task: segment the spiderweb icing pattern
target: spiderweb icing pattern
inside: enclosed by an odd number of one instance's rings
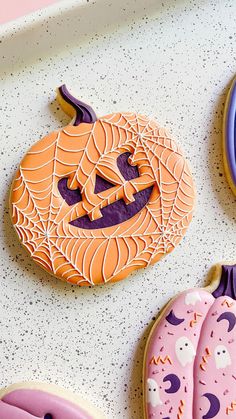
[[[13,184],[11,198],[13,223],[21,241],[30,253],[33,259],[49,272],[68,282],[83,285],[89,285],[121,279],[134,269],[142,267],[159,260],[163,255],[172,251],[182,238],[191,220],[194,200],[194,191],[192,177],[187,163],[180,148],[164,129],[146,117],[131,113],[109,115],[98,120],[93,124],[82,124],[77,127],[68,126],[59,132],[55,132],[44,138],[34,145],[23,159]],[[148,204],[129,221],[105,229],[83,230],[69,223],[77,218],[87,214],[93,220],[100,216],[100,210],[118,199],[123,199],[128,203],[133,194],[152,185],[153,190]],[[125,182],[116,165],[117,157],[123,152],[131,151],[130,163],[138,166],[140,177]],[[68,186],[72,189],[80,188],[83,200],[69,207],[58,191],[58,181],[64,177],[68,177]],[[94,194],[95,182],[97,173],[115,185],[113,188]]]

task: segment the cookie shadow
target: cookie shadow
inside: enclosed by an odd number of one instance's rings
[[[232,84],[232,80],[228,84],[216,102],[213,119],[210,132],[209,145],[208,151],[209,165],[209,175],[211,180],[212,188],[213,192],[220,204],[223,209],[225,214],[231,221],[236,219],[236,213],[235,198],[227,180],[224,168],[223,159],[223,119],[225,104],[227,96],[229,89]]]

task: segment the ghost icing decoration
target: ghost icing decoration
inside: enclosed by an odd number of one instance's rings
[[[181,336],[183,337],[178,338],[176,342],[175,347],[176,356],[181,365],[184,367],[189,363],[192,363],[196,353],[195,349],[192,343],[186,336]]]
[[[195,195],[192,176],[187,162],[180,148],[167,132],[154,121],[144,116],[133,113],[115,113],[99,118],[89,106],[71,96],[65,86],[60,86],[58,95],[59,101],[66,112],[74,116],[74,125],[69,125],[48,135],[32,146],[22,161],[13,183],[11,195],[11,211],[12,221],[20,240],[35,261],[50,273],[61,279],[73,284],[84,285],[92,285],[121,280],[132,271],[156,262],[166,254],[171,252],[183,237],[191,220]]]
[[[214,352],[216,367],[218,369],[223,369],[231,365],[231,360],[230,355],[227,348],[223,345],[219,345],[215,348]]]
[[[162,405],[159,394],[159,388],[155,380],[151,378],[148,378],[147,381],[147,402],[151,404],[152,407],[155,407],[159,405]]]
[[[19,383],[11,386],[0,391],[0,418],[3,419],[104,419],[104,416],[96,409],[92,407],[79,397],[68,391],[62,389],[56,386],[39,383]]]
[[[188,305],[193,305],[193,306],[197,303],[195,302],[201,301],[201,298],[198,292],[196,291],[192,292],[190,292],[186,294],[185,300],[185,304]]]
[[[227,417],[235,411],[235,402],[236,376],[234,370],[236,363],[236,274],[236,265],[217,265],[214,270],[211,285],[205,288],[186,291],[179,295],[169,302],[154,325],[147,343],[144,362],[144,402],[145,419],[155,417],[159,418],[204,419],[209,419],[213,418],[222,419]],[[159,395],[162,405],[153,406],[147,399],[148,378],[151,378],[158,384]]]

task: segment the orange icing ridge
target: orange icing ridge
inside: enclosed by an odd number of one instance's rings
[[[82,123],[77,126],[67,126],[60,131],[51,133],[32,146],[22,161],[13,183],[11,195],[11,210],[13,223],[20,240],[35,261],[50,273],[67,282],[80,285],[94,285],[122,279],[132,271],[158,261],[164,255],[171,252],[182,238],[191,220],[194,201],[194,189],[192,177],[187,163],[180,148],[164,129],[148,118],[134,113],[115,113],[99,119],[92,123]],[[86,215],[93,221],[103,216],[100,210],[122,198],[127,205],[135,200],[133,195],[151,186],[153,187],[149,201],[136,215],[122,223],[109,227],[93,229],[83,229],[71,224],[73,220]],[[116,162],[119,155],[126,152],[131,153],[129,163],[138,167],[139,177],[126,181],[119,171]],[[69,206],[58,191],[58,182],[64,178],[68,178],[67,185],[72,190],[80,188],[82,200]],[[114,186],[96,194],[94,193],[96,175],[100,175]]]

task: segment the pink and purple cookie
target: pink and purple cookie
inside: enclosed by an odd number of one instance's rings
[[[22,383],[13,385],[0,391],[0,418],[3,419],[104,419],[104,417],[94,408],[90,406],[84,401],[77,396],[56,386],[46,384],[34,383]]]
[[[154,325],[146,347],[144,366],[144,404],[145,418],[172,419],[203,419],[236,417],[236,295],[236,265],[217,265],[211,285],[205,288],[194,289],[183,292],[168,304]]]
[[[236,195],[236,77],[233,82],[226,101],[224,116],[223,139],[224,161],[224,165],[227,178],[231,188],[234,194]]]

